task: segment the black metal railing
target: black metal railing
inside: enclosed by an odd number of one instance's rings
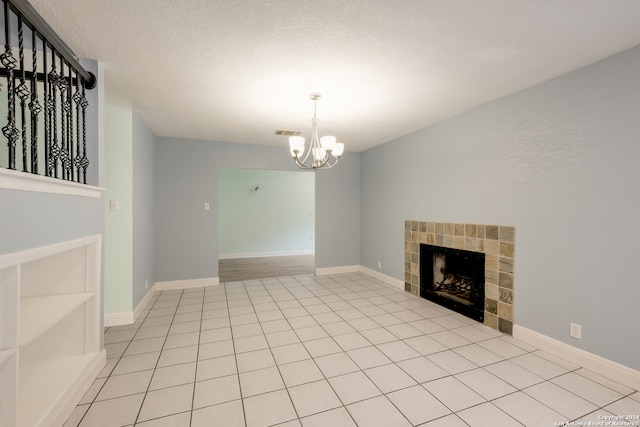
[[[2,21],[4,28],[4,51],[0,56],[0,77],[6,78],[5,98],[0,92],[0,125],[7,144],[0,144],[0,167],[40,175],[86,184],[89,164],[87,153],[87,129],[86,112],[88,104],[85,90],[94,88],[96,84],[95,76],[84,68],[71,50],[51,28],[29,3],[23,0],[3,0]]]

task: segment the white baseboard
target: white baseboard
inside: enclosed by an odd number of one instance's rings
[[[148,291],[144,298],[141,300],[135,308],[133,312],[133,316],[134,322],[138,319],[141,313],[147,305],[154,293],[157,289],[157,284],[154,284]]]
[[[155,291],[182,289],[211,286],[215,286],[219,285],[219,279],[217,278],[210,278],[196,279],[173,281],[157,282],[148,291],[144,298],[140,301],[133,311],[127,312],[104,314],[104,327],[126,325],[134,323],[146,306],[153,295]]]
[[[146,306],[153,294],[157,290],[155,284],[147,293],[143,299],[138,304],[133,311],[125,312],[114,313],[104,314],[104,327],[127,325],[134,323],[138,318],[143,310]]]
[[[360,265],[351,265],[349,266],[326,267],[324,268],[316,268],[315,274],[319,276],[333,274],[340,274],[356,272],[360,271]]]
[[[359,271],[365,274],[375,278],[379,280],[392,286],[392,287],[404,290],[404,281],[400,280],[384,274],[380,272],[361,265]]]
[[[169,290],[182,289],[186,289],[199,287],[218,286],[219,284],[219,277],[213,277],[211,278],[207,278],[193,279],[172,281],[156,282],[153,288],[157,291]]]
[[[513,325],[513,337],[540,349],[564,358],[591,371],[629,387],[635,390],[640,390],[640,371],[631,368],[597,355],[575,347],[519,325]]]
[[[315,250],[294,250],[290,251],[281,251],[259,252],[237,253],[219,254],[217,259],[226,259],[249,258],[272,257],[283,256],[307,255],[311,255],[315,254]]]
[[[126,312],[112,313],[104,314],[104,327],[118,326],[122,325],[126,325],[134,323],[135,319],[133,311],[128,311],[130,312]]]

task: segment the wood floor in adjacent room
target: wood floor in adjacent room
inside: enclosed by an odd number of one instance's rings
[[[220,282],[230,282],[284,276],[291,276],[305,274],[313,274],[315,270],[315,255],[297,255],[287,256],[219,259],[219,278]]]

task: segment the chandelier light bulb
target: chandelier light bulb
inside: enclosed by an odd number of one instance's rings
[[[332,152],[332,155],[337,159],[342,156],[342,155],[344,151],[344,145],[345,144],[336,142],[334,148]]]
[[[291,136],[289,138],[290,150],[292,157],[299,157],[303,155],[305,150],[305,138],[301,136]]]

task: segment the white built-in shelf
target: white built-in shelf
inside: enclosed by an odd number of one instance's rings
[[[63,425],[66,420],[106,363],[106,354],[100,347],[102,331],[100,318],[101,314],[100,287],[101,235],[84,238],[0,256],[0,427],[38,427]]]
[[[23,427],[45,424],[44,421],[51,416],[56,407],[56,401],[61,399],[72,387],[77,378],[92,365],[94,354],[80,354],[61,358],[40,361],[36,363],[26,363],[20,367],[19,390],[18,427]],[[48,380],[43,381],[44,377]]]
[[[1,350],[0,351],[0,367],[6,361],[16,354],[16,350],[14,349],[3,349]]]
[[[27,297],[21,298],[20,327],[19,338],[21,347],[26,345],[78,308],[94,297],[94,293],[81,293],[74,294],[34,297]]]

